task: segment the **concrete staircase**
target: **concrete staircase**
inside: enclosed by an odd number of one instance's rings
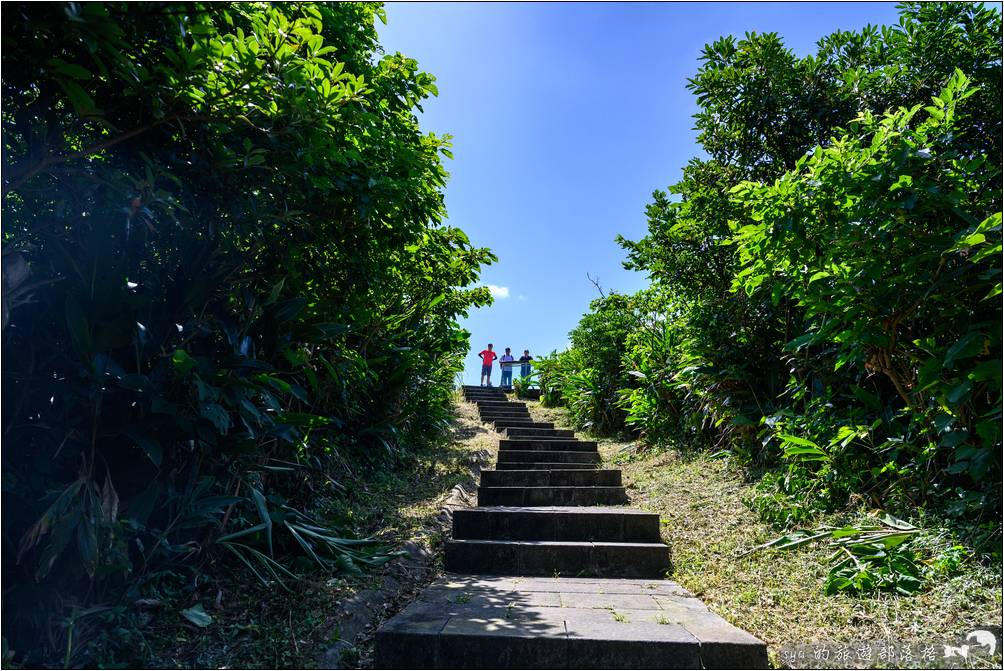
[[[481,472],[477,507],[454,511],[452,538],[445,545],[445,569],[452,574],[434,583],[403,611],[380,627],[376,635],[375,668],[767,668],[765,644],[715,615],[689,593],[665,578],[671,567],[669,547],[661,541],[659,518],[656,514],[619,506],[628,502],[620,471],[601,469],[596,442],[578,440],[572,431],[533,421],[525,403],[509,401],[502,389],[464,386],[464,399],[476,405],[480,418],[501,434],[496,470]]]
[[[595,441],[580,441],[570,431],[544,427],[517,428],[506,425],[499,443],[497,471],[484,471],[478,491],[478,508],[456,512],[452,538],[445,546],[445,569],[457,573],[536,576],[586,576],[616,578],[663,578],[670,569],[670,549],[660,540],[658,515],[635,510],[607,507],[628,503],[619,471],[599,470],[600,457]],[[464,387],[464,399],[475,404],[482,422],[513,421],[533,423],[525,402],[510,402],[504,392],[495,388]]]

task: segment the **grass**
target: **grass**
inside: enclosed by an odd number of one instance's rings
[[[959,635],[982,625],[1002,623],[1002,578],[1000,566],[987,566],[974,559],[965,560],[951,576],[931,582],[923,592],[909,597],[885,593],[874,595],[824,595],[823,586],[828,570],[828,550],[811,546],[785,552],[765,551],[742,557],[742,552],[779,536],[781,532],[760,521],[744,501],[753,495],[753,484],[746,481],[743,473],[723,461],[701,456],[684,457],[675,452],[640,451],[636,443],[624,440],[596,439],[606,468],[620,468],[633,506],[660,514],[663,536],[672,548],[674,572],[671,578],[703,600],[713,611],[766,642],[774,665],[783,646],[820,642],[842,643],[887,640],[920,643],[955,643]],[[535,419],[568,426],[564,410],[528,404]],[[923,541],[932,545],[949,545],[942,530],[927,529]]]
[[[185,603],[146,614],[131,634],[142,639],[133,659],[109,658],[107,664],[131,663],[156,668],[317,668],[325,651],[338,641],[346,618],[341,605],[392,584],[411,594],[425,585],[436,572],[443,527],[441,512],[453,488],[460,485],[471,491],[476,483],[471,470],[479,462],[494,462],[498,440],[477,419],[475,410],[467,404],[459,403],[448,443],[418,454],[414,462],[398,470],[356,475],[355,481],[342,481],[350,493],[329,500],[317,516],[361,536],[373,536],[386,541],[391,548],[418,539],[433,552],[433,570],[411,575],[398,561],[366,574],[334,576],[305,565],[299,572],[303,579],[290,583],[291,592],[264,587],[231,561],[206,568],[193,597],[186,591]],[[215,621],[207,628],[196,628],[179,617],[176,611],[191,605],[198,600]],[[366,666],[371,658],[372,641],[365,636],[357,648],[351,648],[341,663],[353,666]],[[383,603],[364,604],[355,609],[356,616],[367,617],[377,624]]]

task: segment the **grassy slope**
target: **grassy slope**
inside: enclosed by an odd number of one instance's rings
[[[162,668],[315,668],[322,653],[338,639],[338,604],[366,589],[378,587],[385,578],[383,569],[360,576],[333,576],[308,565],[301,568],[302,580],[290,583],[291,592],[265,588],[233,562],[212,568],[198,599],[215,621],[209,627],[199,630],[183,621],[173,611],[159,612],[141,627],[145,641],[137,646],[135,659],[113,661]],[[477,453],[485,451],[493,464],[497,448],[497,437],[478,422],[471,405],[459,403],[449,443],[418,455],[416,463],[405,469],[375,473],[343,481],[349,496],[331,499],[318,516],[322,519],[340,521],[340,526],[353,529],[356,535],[384,538],[393,547],[437,526],[437,519],[453,486],[463,484],[470,490],[475,484],[471,471]],[[358,652],[365,662],[370,653],[368,641],[363,641]],[[432,535],[432,547],[438,551],[441,540]],[[401,572],[394,572],[394,580],[402,581]],[[422,583],[407,586],[416,591]]]
[[[742,501],[752,494],[752,486],[723,462],[700,456],[686,459],[672,452],[637,452],[635,443],[600,439],[599,448],[606,465],[621,469],[633,506],[661,514],[663,537],[671,544],[675,569],[672,578],[701,598],[715,612],[767,642],[774,664],[781,646],[814,642],[845,642],[890,640],[925,642],[954,641],[959,634],[979,624],[1001,624],[1002,599],[1000,567],[989,568],[971,560],[964,564],[953,578],[933,583],[927,591],[912,597],[883,594],[874,596],[824,595],[822,589],[827,572],[828,550],[813,547],[786,552],[762,552],[739,558],[741,552],[781,535],[760,521]],[[568,426],[564,409],[548,409],[531,402],[531,411],[537,419]]]

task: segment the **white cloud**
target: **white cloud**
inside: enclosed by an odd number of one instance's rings
[[[526,300],[526,296],[521,294],[517,296],[517,300],[524,301]]]
[[[505,299],[509,298],[510,292],[509,288],[505,286],[500,286],[489,284],[488,288],[490,292],[493,297],[501,299]]]

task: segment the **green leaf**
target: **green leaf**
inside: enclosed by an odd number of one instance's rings
[[[254,487],[249,487],[250,491],[261,520],[261,524],[265,527],[269,555],[274,556],[272,529],[272,518],[268,511],[265,498],[261,491]]]
[[[943,364],[944,369],[950,369],[957,360],[971,358],[983,350],[983,334],[976,331],[971,331],[960,338],[946,353]]]
[[[786,443],[791,443],[795,445],[806,447],[814,448],[817,450],[822,451],[819,445],[809,440],[787,434],[778,434],[779,438]]]
[[[176,349],[172,355],[172,362],[177,373],[182,377],[186,376],[198,363],[183,349]]]
[[[57,81],[68,97],[76,113],[81,116],[91,116],[100,112],[90,95],[76,82],[69,79],[57,79]]]
[[[161,446],[158,440],[151,436],[141,427],[125,428],[121,433],[130,438],[155,466],[160,467],[162,462],[163,455]]]
[[[807,333],[791,340],[785,344],[785,349],[792,351],[798,351],[803,346],[813,341],[817,337],[817,333]]]
[[[276,303],[273,314],[277,322],[282,323],[291,320],[305,308],[308,302],[306,298],[298,297]]]
[[[947,396],[947,401],[953,405],[958,405],[968,394],[972,387],[972,381],[967,380],[952,389]]]
[[[445,298],[445,294],[441,293],[430,301],[426,306],[425,310],[430,310],[437,305],[442,302]]]
[[[228,411],[217,403],[206,403],[199,406],[199,411],[201,416],[213,423],[216,428],[221,434],[226,435],[230,429],[231,423]]]
[[[201,603],[198,603],[187,609],[182,610],[180,613],[184,618],[199,628],[205,628],[213,623],[213,618],[204,609]]]
[[[85,68],[78,64],[72,63],[68,63],[60,59],[55,58],[49,60],[48,63],[55,71],[62,75],[67,76],[73,79],[82,80],[87,80],[92,77],[91,73]]]
[[[784,457],[791,459],[797,459],[800,461],[825,461],[830,459],[829,455],[819,448],[807,447],[786,447],[784,450]]]

